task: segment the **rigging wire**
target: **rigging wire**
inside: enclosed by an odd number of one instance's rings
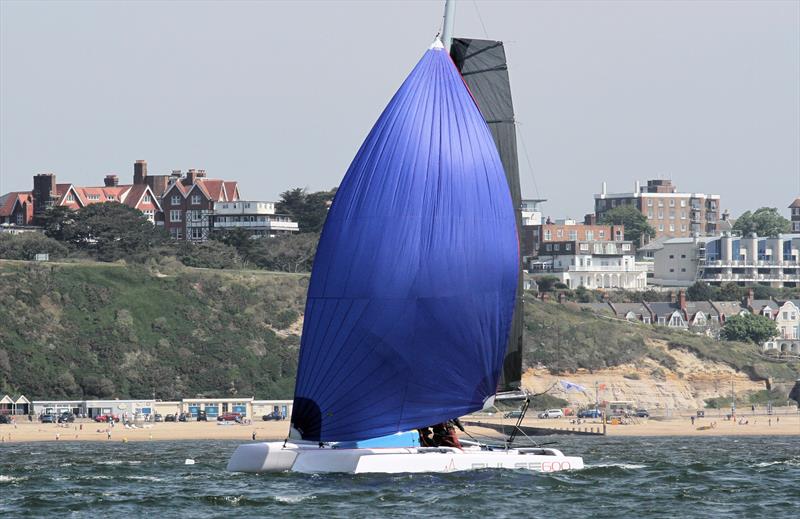
[[[476,0],[472,0],[472,2],[483,30],[484,36],[487,39],[489,39],[488,32]]]
[[[519,121],[515,121],[515,126],[517,129],[517,136],[519,141],[522,145],[522,147],[526,160],[528,167],[528,171],[531,179],[533,183],[534,190],[537,198],[541,198],[541,196],[534,172],[533,166],[529,154],[527,146],[523,137],[520,127],[521,123]]]

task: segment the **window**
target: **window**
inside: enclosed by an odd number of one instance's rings
[[[685,274],[686,270],[685,268],[681,268],[681,272],[684,272]]]
[[[647,205],[648,207],[652,207],[653,205],[653,200],[649,198],[647,201]]]
[[[583,251],[588,251],[589,249],[589,244],[587,243],[581,243],[580,246],[580,250]]]
[[[561,250],[560,249],[560,244],[556,243],[554,246],[554,250],[557,251]]]
[[[112,201],[116,199],[115,195],[108,194],[106,197],[108,201],[109,200]]]
[[[173,195],[171,198],[171,205],[176,206],[176,205],[180,205],[180,196],[178,195]]]
[[[181,211],[179,210],[170,210],[170,222],[180,222],[181,220]]]
[[[22,225],[24,222],[24,214],[22,213],[18,213],[16,216],[16,221],[17,225]]]
[[[559,239],[563,238],[563,230],[561,229],[557,229],[556,234],[557,239]]]
[[[177,228],[176,231],[176,239],[182,239],[183,237],[183,232],[181,228]]]
[[[675,201],[674,199],[670,199],[669,201],[669,205],[670,207],[674,207],[675,205]]]
[[[669,272],[673,273],[675,271],[673,270],[675,269],[671,268],[670,267]]]
[[[670,210],[669,217],[671,219],[675,219],[676,215],[674,210]]]
[[[590,230],[585,232],[586,236],[585,238],[587,241],[591,241],[594,239],[594,235],[593,231]]]
[[[552,251],[552,244],[546,244],[546,251]]]
[[[783,320],[787,320],[789,319],[788,315],[790,314],[787,312],[783,312]]]
[[[191,239],[196,240],[203,239],[203,230],[205,230],[201,227],[193,227],[191,230]]]
[[[142,202],[145,203],[149,203],[151,202],[151,198],[149,194],[145,194],[142,199]]]
[[[545,230],[544,233],[544,241],[550,241],[552,238],[551,231],[549,230]]]
[[[653,218],[653,212],[651,208],[649,211],[648,209],[647,217],[651,219]]]
[[[687,230],[687,226],[684,224],[682,224],[681,227],[681,231],[685,232]]]
[[[197,194],[193,194],[191,198],[191,204],[194,205],[199,205],[201,202],[201,196]]]
[[[570,251],[572,250],[572,247],[570,243],[566,243],[568,244],[565,244],[565,250]]]
[[[686,200],[681,200],[680,202],[680,206],[682,207],[686,207]]]
[[[674,224],[670,224],[669,226],[669,230],[670,232],[674,232],[675,228]]]
[[[663,204],[663,200],[659,200],[658,203],[658,207],[663,207],[664,203]]]
[[[663,214],[664,216],[663,210],[659,209],[658,212],[658,217],[659,219],[663,219]]]
[[[681,213],[681,219],[685,220],[687,217],[686,211],[684,210],[682,210]]]
[[[601,240],[605,239],[605,232],[604,230],[600,230],[598,233],[599,235],[599,239]]]
[[[630,251],[631,247],[631,244],[627,243],[623,243],[622,246],[622,250],[625,251]]]
[[[663,232],[664,230],[664,226],[663,224],[659,224],[659,228],[658,230]]]
[[[74,196],[72,193],[68,193],[65,199],[68,202],[74,202],[75,200]]]
[[[674,259],[674,255],[672,254],[670,254],[669,257],[669,259]]]
[[[573,240],[577,240],[577,231],[573,230],[570,230],[569,233],[569,239],[575,241]]]
[[[90,194],[88,195],[87,196],[88,200],[96,201],[100,199],[99,195],[95,194]]]

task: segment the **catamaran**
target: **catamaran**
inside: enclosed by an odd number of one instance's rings
[[[392,473],[444,472],[490,468],[525,469],[544,472],[583,468],[583,460],[546,447],[514,448],[510,442],[494,445],[463,441],[461,448],[422,446],[417,430],[490,407],[499,390],[518,388],[521,378],[522,325],[519,223],[520,192],[513,113],[503,42],[451,38],[454,2],[446,2],[443,39],[437,38],[395,94],[361,146],[342,181],[323,228],[309,284],[289,436],[285,442],[256,442],[239,446],[228,463],[229,472],[293,471],[297,472]]]

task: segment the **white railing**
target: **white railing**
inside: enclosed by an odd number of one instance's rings
[[[562,271],[571,272],[601,272],[632,273],[647,272],[647,266],[643,265],[636,265],[632,266],[572,266],[560,267]]]
[[[295,222],[269,221],[263,222],[259,221],[249,222],[218,222],[214,222],[214,228],[245,228],[271,230],[277,230],[298,231],[298,224]]]

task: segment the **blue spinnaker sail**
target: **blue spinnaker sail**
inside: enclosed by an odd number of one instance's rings
[[[519,255],[514,209],[500,159],[488,127],[448,54],[437,45],[428,50],[387,106],[349,167],[327,216],[312,271],[306,307],[291,425],[307,440],[324,441],[362,440],[437,423],[481,409],[485,399],[495,393],[514,307]]]

